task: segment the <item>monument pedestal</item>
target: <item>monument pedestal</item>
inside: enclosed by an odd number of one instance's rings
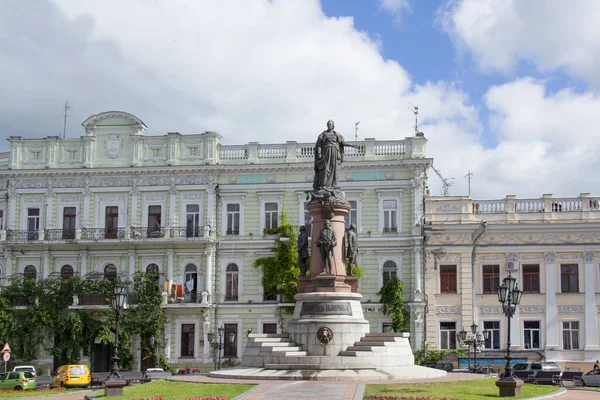
[[[369,323],[364,317],[360,301],[363,296],[357,293],[323,292],[297,294],[296,303],[293,316],[288,328],[289,337],[311,356],[337,356],[349,346],[353,345],[369,332]],[[330,340],[325,344],[320,341],[318,334],[320,328],[328,328],[333,334]]]

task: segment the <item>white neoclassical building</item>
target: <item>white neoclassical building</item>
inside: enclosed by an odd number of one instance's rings
[[[282,328],[277,311],[278,299],[263,291],[260,271],[253,267],[254,259],[269,254],[274,239],[263,234],[265,228],[277,227],[284,208],[293,224],[309,224],[304,208],[306,193],[312,187],[314,142],[270,144],[255,143],[222,146],[217,132],[184,135],[173,131],[161,136],[145,136],[146,124],[129,113],[116,111],[97,114],[84,121],[81,138],[10,138],[11,151],[0,155],[0,242],[3,254],[0,275],[3,286],[14,276],[38,279],[56,276],[67,279],[75,273],[87,279],[112,279],[118,275],[127,278],[140,271],[158,272],[165,285],[165,356],[173,366],[212,366],[213,357],[206,336],[218,326],[237,335],[234,343],[224,346],[222,357],[240,358],[245,342],[245,332],[279,332]],[[359,235],[359,265],[366,271],[359,284],[365,314],[374,332],[386,329],[391,319],[381,314],[378,293],[384,279],[395,276],[402,280],[413,319],[411,326],[413,347],[420,347],[425,304],[422,270],[422,204],[425,172],[432,162],[425,156],[426,139],[420,135],[392,141],[368,139],[356,143],[360,149],[347,149],[339,181],[352,207],[347,223],[356,223]],[[110,348],[95,339],[83,359],[95,371],[108,370]],[[90,312],[108,307],[102,299],[82,296],[72,308]],[[135,364],[141,369],[154,364],[153,358],[136,349]],[[46,371],[53,367],[53,361],[42,350],[36,365]],[[139,349],[140,342],[149,338],[135,338],[132,348]],[[321,127],[306,135],[316,139]]]
[[[520,199],[510,195],[503,199],[482,201],[460,196],[427,197],[425,222],[426,264],[423,272],[428,298],[428,312],[426,316],[425,332],[427,343],[438,349],[453,349],[461,345],[456,334],[462,330],[470,332],[470,326],[475,323],[480,331],[489,330],[491,334],[478,355],[480,364],[502,366],[507,344],[508,323],[497,297],[496,288],[509,273],[517,278],[517,284],[523,291],[522,299],[511,322],[511,354],[518,360],[543,360],[559,362],[565,368],[579,368],[583,371],[590,369],[595,360],[600,359],[599,338],[600,286],[600,198],[585,193],[573,198],[556,198],[548,194],[536,199]],[[461,366],[470,360],[460,359]]]

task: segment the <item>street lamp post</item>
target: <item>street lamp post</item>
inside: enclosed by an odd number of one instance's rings
[[[515,313],[517,307],[520,303],[522,295],[522,291],[518,289],[515,276],[514,278],[509,271],[508,276],[504,279],[502,284],[497,288],[498,299],[502,306],[503,312],[507,319],[508,324],[506,362],[505,370],[500,380],[495,383],[499,387],[500,397],[516,396],[520,396],[520,389],[523,384],[522,380],[514,376],[510,353],[511,337],[511,320]]]
[[[471,346],[473,347],[474,357],[474,367],[475,373],[477,370],[477,347],[485,343],[485,340],[488,340],[490,335],[490,331],[486,330],[482,332],[477,332],[478,327],[474,322],[471,326],[471,333],[470,337],[467,332],[463,330],[459,332],[459,339],[463,345],[467,345],[468,365],[469,370],[471,369],[470,364],[470,350]]]
[[[216,369],[221,369],[221,351],[224,347],[224,341],[223,343],[225,329],[221,325],[217,330],[216,334],[212,332],[207,334],[208,340],[212,348],[216,351],[218,351],[218,355],[219,356],[215,355],[214,360]],[[232,331],[227,336],[228,343],[235,343],[235,335]],[[218,364],[217,361],[217,356],[218,358]]]
[[[122,378],[119,374],[119,368],[118,364],[119,360],[118,354],[119,334],[119,324],[120,314],[126,303],[127,297],[127,286],[122,284],[115,284],[114,291],[112,299],[112,304],[115,311],[115,338],[113,352],[111,371],[110,376],[106,379],[111,380],[119,380]]]
[[[159,355],[160,349],[160,342],[152,335],[149,339],[150,346],[154,352],[155,354],[155,367],[158,368],[160,367]]]

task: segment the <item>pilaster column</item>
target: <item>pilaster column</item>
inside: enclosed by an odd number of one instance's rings
[[[9,250],[5,250],[4,255],[5,262],[4,269],[4,275],[3,277],[5,278],[13,274],[12,256],[12,252]],[[2,281],[4,282],[3,286],[6,286],[8,283],[7,279]]]
[[[417,244],[414,248],[414,275],[415,279],[414,286],[414,300],[418,301],[422,300],[421,272],[421,247]]]
[[[170,292],[171,286],[173,282],[173,273],[174,255],[173,250],[174,249],[171,248],[167,249],[167,278],[169,282],[169,287],[168,289],[170,294]]]
[[[88,253],[87,250],[82,250],[80,254],[81,258],[81,262],[80,271],[81,277],[84,278],[87,274],[87,257]]]
[[[556,295],[557,285],[557,275],[555,263],[556,256],[556,252],[549,252],[544,254],[546,263],[546,330],[546,347],[551,347],[558,348],[559,343],[558,340],[558,329]]]
[[[47,190],[46,195],[46,199],[45,220],[44,229],[53,229],[53,224],[56,219],[49,216],[53,215],[52,211],[54,207],[54,197],[53,186],[54,180],[50,176],[46,181]],[[43,238],[43,235],[40,235],[40,238]]]
[[[8,197],[8,213],[7,224],[5,229],[18,229],[17,222],[17,217],[16,202],[17,198],[16,181],[13,179],[9,180]]]
[[[209,293],[209,298],[212,293],[213,268],[213,263],[212,258],[213,254],[213,250],[214,249],[210,248],[204,253],[205,255],[206,264],[205,267],[205,277],[206,275],[205,284],[205,291]]]
[[[203,327],[203,344],[204,342],[203,351],[203,362],[207,362],[210,361],[210,350],[211,346],[208,340],[208,334],[211,328],[210,319],[210,313],[207,309],[204,314],[204,320],[202,325]]]
[[[50,273],[50,256],[49,251],[44,251],[42,252],[43,264],[43,269],[42,274],[44,279],[47,279]]]
[[[131,206],[130,219],[129,223],[130,227],[139,227],[138,216],[138,206],[139,186],[138,188],[139,182],[139,177],[134,174],[133,179],[133,183],[131,191]]]
[[[177,220],[175,212],[176,204],[177,187],[176,182],[176,176],[174,172],[170,177],[169,201],[169,212],[168,227],[173,229],[177,224]],[[171,232],[171,229],[167,231]]]
[[[585,340],[584,351],[596,351],[600,350],[598,342],[597,322],[596,318],[597,314],[597,307],[595,291],[595,266],[594,261],[595,251],[584,251],[585,273],[584,287],[585,293],[584,308],[585,318]]]
[[[135,254],[136,254],[135,250],[130,250],[128,251],[129,261],[129,276],[131,277],[134,275],[135,271]]]
[[[91,177],[87,175],[84,179],[83,198],[83,203],[82,226],[84,228],[93,228],[95,227],[90,225],[89,216],[91,215],[90,210],[90,191]]]
[[[216,182],[216,171],[210,171],[205,177],[205,182],[207,186],[207,190],[206,203],[207,207],[206,212],[206,219],[205,223],[209,229],[204,231],[207,233],[207,236],[211,234],[215,231],[216,227],[214,211],[215,207],[216,196],[215,192]]]

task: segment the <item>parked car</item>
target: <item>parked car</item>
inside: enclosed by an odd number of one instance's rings
[[[514,375],[521,379],[526,380],[529,378],[535,378],[537,372],[542,371],[550,371],[559,374],[563,372],[559,365],[555,362],[528,362],[526,363],[518,363],[513,366],[513,371]]]
[[[450,362],[445,362],[439,361],[437,362],[428,362],[424,363],[425,368],[426,367],[438,369],[447,371],[448,372],[452,372],[454,369],[454,365]]]
[[[20,365],[22,366],[16,366],[13,368],[13,372],[27,371],[32,373],[32,374],[35,378],[37,375],[35,368],[36,367],[30,366]]]
[[[579,381],[575,381],[577,385],[586,386],[599,386],[600,388],[600,369],[594,369],[582,375],[579,379]]]
[[[82,387],[89,387],[91,384],[91,374],[87,365],[83,364],[77,364],[73,365],[63,365],[57,368],[57,369],[52,375],[52,387],[63,387],[67,388]]]
[[[180,368],[177,374],[179,375],[196,374],[201,374],[200,370],[197,368]]]
[[[0,373],[0,390],[36,390],[37,386],[36,379],[31,372],[27,371],[16,371],[10,372]]]

